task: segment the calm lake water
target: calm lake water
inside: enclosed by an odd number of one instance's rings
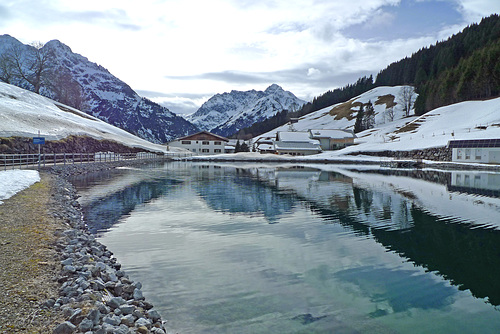
[[[144,295],[162,315],[172,333],[500,333],[500,174],[483,172],[389,171],[367,167],[310,165],[306,166],[250,164],[211,164],[176,162],[135,169],[122,169],[75,179],[89,227],[115,255],[133,280],[142,282]]]

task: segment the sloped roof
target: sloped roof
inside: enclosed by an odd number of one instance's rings
[[[279,141],[284,142],[302,142],[317,143],[317,140],[313,139],[310,138],[310,133],[305,131],[296,131],[290,132],[284,131],[280,131],[277,133]]]
[[[273,151],[274,149],[274,145],[272,144],[260,143],[262,144],[257,145],[256,149],[263,151]]]
[[[219,140],[227,142],[230,140],[226,138],[206,131],[202,131],[200,132],[176,139],[176,140],[180,141],[181,140]]]
[[[308,131],[311,133],[312,138],[330,138],[335,139],[352,138],[356,138],[356,136],[353,132],[345,130],[339,129],[312,129]]]

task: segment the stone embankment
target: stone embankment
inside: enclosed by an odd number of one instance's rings
[[[64,211],[55,213],[66,221],[68,228],[59,232],[57,243],[60,259],[61,269],[57,280],[60,284],[59,295],[49,299],[45,302],[44,307],[57,309],[62,311],[67,320],[56,326],[52,333],[56,334],[73,333],[100,334],[111,333],[121,334],[142,333],[166,333],[161,317],[152,304],[146,301],[141,291],[141,283],[135,282],[121,269],[121,265],[108,249],[87,232],[80,206],[77,200],[78,196],[73,187],[67,180],[68,176],[113,168],[126,162],[79,165],[61,166],[52,167],[49,171],[57,176],[57,189],[54,195],[63,205]]]
[[[423,160],[439,161],[448,162],[452,160],[452,152],[450,148],[444,147],[439,147],[433,148],[419,150],[405,151],[390,151],[368,152],[361,152],[356,154],[366,155],[370,156],[387,157],[398,159]]]

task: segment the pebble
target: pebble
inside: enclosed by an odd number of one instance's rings
[[[63,212],[54,212],[53,216],[62,217],[67,224],[67,229],[59,232],[58,248],[60,255],[61,271],[56,281],[60,283],[59,296],[53,296],[43,303],[43,307],[61,309],[66,321],[56,326],[53,330],[53,334],[77,333],[100,334],[114,333],[119,334],[143,333],[155,333],[162,334],[166,333],[160,314],[154,309],[152,304],[146,301],[141,290],[143,284],[131,280],[111,252],[91,235],[87,231],[80,206],[77,200],[78,196],[73,187],[65,178],[71,175],[112,168],[112,164],[101,163],[96,164],[57,166],[51,168],[52,173],[61,176],[56,179],[58,192],[55,196],[64,208]]]

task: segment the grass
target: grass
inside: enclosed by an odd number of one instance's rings
[[[351,100],[344,103],[338,105],[333,108],[329,112],[331,116],[335,116],[334,120],[339,120],[343,118],[346,118],[347,120],[351,120],[355,118],[357,113],[357,110],[353,110],[353,108],[355,108],[359,109],[363,104],[360,102],[355,102]]]
[[[397,104],[395,101],[395,96],[391,94],[386,94],[388,95],[379,96],[377,99],[374,104],[376,105],[380,105],[384,104],[386,105],[386,109],[396,106]]]

